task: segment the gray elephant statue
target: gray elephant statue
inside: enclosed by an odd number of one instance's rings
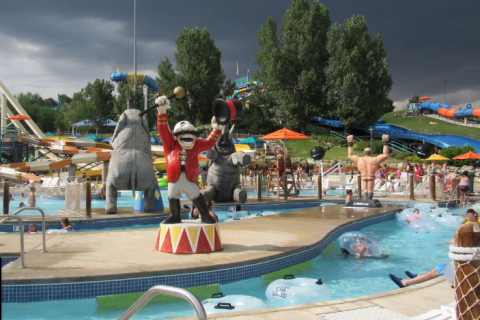
[[[240,177],[240,167],[248,165],[251,160],[250,156],[242,152],[235,152],[235,146],[232,138],[232,134],[234,127],[229,131],[227,123],[224,129],[221,136],[212,149],[206,152],[207,158],[211,160],[211,164],[209,168],[207,177],[208,185],[206,189],[203,193],[204,198],[208,202],[212,200],[219,202],[226,202],[233,201],[242,203],[246,202],[247,196],[247,191],[241,188]]]
[[[127,109],[121,115],[110,142],[114,149],[113,153],[110,160],[106,184],[106,198],[105,211],[110,214],[115,214],[117,211],[117,194],[118,190],[144,191],[144,200],[145,198],[144,212],[155,212],[155,176],[152,162],[151,149],[148,121],[145,115],[141,116],[139,110],[135,109]]]

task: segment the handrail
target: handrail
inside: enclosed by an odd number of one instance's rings
[[[206,320],[207,316],[205,310],[203,306],[199,300],[194,294],[189,291],[185,289],[175,287],[163,285],[159,285],[152,287],[148,290],[127,309],[117,320],[125,320],[129,319],[134,315],[154,297],[158,294],[165,294],[185,299],[190,303],[195,310],[195,311],[199,320]]]
[[[341,162],[338,162],[338,163],[334,165],[329,169],[325,172],[323,173],[323,177],[325,178],[329,176],[329,175],[333,173],[334,173],[337,169],[340,174],[341,170]]]
[[[14,218],[18,220],[20,225],[20,244],[21,262],[21,267],[19,268],[25,268],[24,257],[24,225],[22,219],[19,217],[14,215],[10,215],[4,219],[8,220],[10,218]]]
[[[42,229],[43,247],[43,253],[47,252],[46,247],[46,235],[45,237],[46,232],[46,228],[45,215],[44,211],[40,208],[36,207],[24,207],[22,208],[21,208],[12,214],[12,215],[16,215],[21,212],[27,210],[36,210],[40,212],[42,216]]]

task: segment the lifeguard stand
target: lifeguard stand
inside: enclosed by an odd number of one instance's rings
[[[297,197],[297,193],[295,179],[294,171],[292,169],[291,159],[288,157],[286,158],[277,158],[276,168],[269,168],[268,174],[267,183],[266,197],[268,197],[271,190],[277,193],[277,199],[284,195],[284,186],[283,177],[285,173],[287,175],[286,190],[287,195],[290,196]]]

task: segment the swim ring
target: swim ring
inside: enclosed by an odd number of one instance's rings
[[[330,290],[328,286],[319,279],[318,280],[311,278],[295,278],[294,275],[285,275],[282,279],[278,279],[269,284],[265,293],[267,297],[270,307],[278,307],[317,302],[328,300],[330,299]]]
[[[456,230],[461,223],[461,219],[457,216],[447,215],[445,216],[441,216],[435,217],[434,216],[433,221],[445,229],[449,229]]]
[[[203,306],[207,314],[221,313],[226,312],[235,312],[249,310],[268,309],[268,305],[262,300],[252,296],[240,295],[225,295],[224,296],[222,292],[213,294],[211,298],[206,300],[202,301]]]
[[[446,264],[443,270],[443,275],[448,283],[452,286],[454,286],[455,270],[454,263],[455,262],[451,261],[450,262]]]
[[[412,221],[412,222],[408,224],[408,228],[413,231],[418,232],[438,232],[441,230],[441,226],[432,220],[422,220],[420,221]]]
[[[377,240],[373,237],[369,235],[359,231],[353,231],[342,234],[339,239],[340,247],[348,252],[348,253],[357,257],[367,257],[382,258],[385,256],[382,252],[381,247]]]
[[[248,216],[250,216],[250,212],[244,210],[240,211],[236,211],[236,208],[234,207],[229,207],[229,209],[226,216],[227,216],[227,219],[225,220],[238,220],[246,218]]]
[[[414,209],[411,208],[407,208],[400,212],[396,213],[396,219],[401,222],[405,223],[407,219],[413,222],[416,221],[424,221],[431,220],[432,218],[428,212],[422,211],[422,209],[419,209],[421,213],[417,214],[414,213]]]
[[[72,232],[75,230],[71,230],[57,229],[47,229],[46,232],[47,234],[56,233],[65,233]]]
[[[162,177],[164,178],[160,178],[159,177],[158,182],[159,187],[166,187],[168,186],[167,177]]]

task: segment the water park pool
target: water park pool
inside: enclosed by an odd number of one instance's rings
[[[265,293],[268,284],[286,274],[295,274],[296,277],[319,278],[330,287],[331,294],[330,300],[342,299],[350,297],[355,297],[398,289],[388,277],[388,273],[392,273],[401,276],[406,269],[416,273],[422,273],[432,269],[436,265],[448,261],[448,245],[442,245],[453,237],[453,232],[448,230],[432,233],[413,232],[402,223],[394,219],[388,221],[375,224],[362,229],[362,231],[378,239],[383,251],[390,256],[385,259],[358,259],[341,253],[338,240],[329,244],[322,254],[312,260],[293,267],[260,277],[219,285],[217,289],[226,295],[239,294],[253,296],[262,300],[267,301]],[[106,303],[94,298],[90,299],[67,300],[21,303],[2,303],[2,319],[34,319],[116,319],[130,304],[120,309],[122,297],[114,297],[115,303]],[[151,303],[140,311],[135,317],[145,319],[165,319],[190,315],[194,315],[193,309],[186,303]],[[462,217],[465,209],[461,209]]]
[[[37,194],[37,206],[41,208],[48,215],[59,215],[58,210],[64,209],[65,205],[64,197],[60,196],[43,195]],[[132,191],[121,191],[120,195],[117,199],[117,203],[118,207],[134,207],[134,197]],[[18,210],[21,202],[28,204],[28,193],[22,197],[18,194],[14,194],[14,200],[10,200],[9,213],[11,214]],[[98,196],[92,198],[92,208],[103,208],[105,205],[105,201],[98,198]],[[164,207],[169,207],[167,191],[166,188],[161,188],[161,194]],[[302,190],[300,192],[300,196],[318,196],[318,190]],[[345,192],[341,190],[327,190],[325,195],[345,195]],[[252,198],[257,198],[257,190],[247,189],[247,197]],[[19,215],[32,215],[31,211],[24,211],[19,213]],[[266,197],[266,191],[262,189],[262,197]],[[182,196],[181,200],[188,200],[188,198]],[[271,198],[277,195],[270,193]]]

